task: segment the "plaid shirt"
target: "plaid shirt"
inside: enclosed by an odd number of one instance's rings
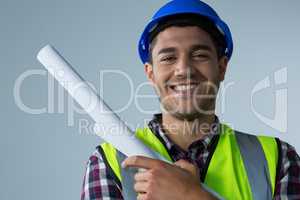
[[[88,160],[86,170],[84,177],[81,195],[81,200],[93,199],[94,200],[123,200],[121,190],[109,174],[111,173],[105,165],[99,150],[96,150]],[[216,141],[216,135],[219,123],[217,116],[212,130],[212,134],[209,134],[200,140],[193,142],[189,147],[187,152],[183,150],[169,139],[163,132],[160,125],[161,123],[161,115],[154,115],[154,118],[149,122],[148,126],[164,145],[167,149],[170,155],[174,161],[184,159],[198,166],[201,175],[207,173],[203,171],[211,150],[213,149],[213,145]],[[279,152],[281,156],[279,173],[277,175],[275,189],[275,200],[286,199],[300,199],[300,159],[294,148],[290,145],[284,142],[279,140],[280,146]],[[202,183],[204,178],[202,175],[201,179]]]

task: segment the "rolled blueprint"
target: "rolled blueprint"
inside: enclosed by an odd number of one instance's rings
[[[157,158],[157,155],[149,149],[134,136],[132,131],[129,128],[109,107],[103,100],[72,67],[59,53],[55,48],[50,45],[47,45],[40,50],[37,56],[37,58],[45,67],[48,71],[68,92],[75,100],[88,114],[95,122],[97,129],[95,131],[102,139],[111,144],[116,148],[127,156],[141,155],[153,158]]]

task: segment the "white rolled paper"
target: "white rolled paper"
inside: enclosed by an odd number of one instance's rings
[[[37,58],[54,78],[62,85],[75,100],[89,115],[95,122],[97,126],[96,134],[100,136],[104,140],[112,145],[127,156],[140,155],[156,158],[156,155],[149,149],[145,147],[143,143],[133,136],[133,133],[121,119],[117,116],[101,98],[72,67],[59,53],[55,48],[50,45],[47,45],[39,51]]]

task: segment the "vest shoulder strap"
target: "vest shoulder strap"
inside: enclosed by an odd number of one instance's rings
[[[147,147],[151,149],[159,155],[163,157],[165,159],[170,162],[172,161],[172,159],[164,145],[161,142],[148,127],[144,127],[146,128],[140,128],[136,130],[135,135],[138,139],[142,141]]]
[[[109,143],[105,143],[107,142],[103,143],[99,146],[97,148],[103,159],[103,161],[107,168],[109,168],[109,170],[107,170],[109,174],[108,174],[121,189],[122,189],[122,183],[121,185],[122,179],[120,164],[119,157],[118,151],[114,148],[114,146]]]
[[[109,143],[106,143],[106,142],[101,144],[98,148],[99,151],[102,155],[104,162],[106,162],[105,164],[111,168],[112,174],[115,174],[114,178],[118,180],[118,182],[122,183],[122,176],[121,169],[119,164],[120,160],[118,160],[120,156],[119,155],[117,149],[113,148],[115,147]],[[138,139],[142,141],[146,146],[155,151],[158,155],[162,155],[162,157],[168,161],[172,160],[168,152],[164,146],[148,127],[144,128],[140,128],[136,130],[135,135]]]
[[[274,189],[276,174],[278,151],[276,139],[271,137],[251,135],[234,130],[225,124],[220,125],[220,135],[217,146],[211,158],[204,182],[211,188],[227,199],[262,199],[271,199],[274,193]]]
[[[275,161],[277,158],[277,145],[275,139],[270,137],[262,136],[257,136],[235,131],[235,135],[247,174],[253,197],[253,199],[272,199],[274,191],[274,187],[275,183],[274,179],[276,176],[276,166]],[[275,176],[273,173],[275,169]]]
[[[258,140],[259,140],[265,155],[267,162],[269,170],[270,177],[272,188],[272,192],[273,196],[275,192],[275,187],[277,171],[278,166],[280,166],[279,163],[280,151],[280,147],[278,143],[278,138],[275,138],[267,136],[257,136]]]
[[[136,198],[136,194],[133,187],[134,183],[134,175],[137,171],[136,169],[132,168],[121,169],[121,164],[127,157],[126,155],[114,148],[111,144],[107,143],[102,143],[98,148],[99,151],[102,155],[103,160],[105,164],[109,169],[108,171],[109,175],[122,191],[123,198],[127,200],[134,199]],[[126,183],[125,184],[123,188],[122,183]]]

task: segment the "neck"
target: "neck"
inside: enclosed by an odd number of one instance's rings
[[[178,145],[184,150],[188,150],[188,148],[193,142],[198,140],[202,138],[206,135],[211,133],[211,128],[214,122],[215,115],[214,114],[208,115],[202,115],[193,120],[190,121],[182,119],[179,119],[172,115],[168,113],[163,113],[162,116],[162,126],[164,130],[164,131],[173,142]]]

